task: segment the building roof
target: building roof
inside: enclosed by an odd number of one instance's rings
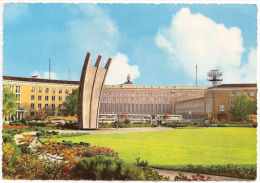
[[[34,82],[49,83],[67,84],[70,84],[79,85],[79,81],[75,81],[61,80],[48,79],[32,78],[17,77],[9,76],[3,76],[3,80],[8,80],[21,81]]]
[[[142,85],[126,84],[122,84],[120,85],[104,85],[104,89],[147,89],[172,90],[204,90],[208,88],[207,86],[146,86]],[[36,82],[49,84],[51,83],[64,84],[68,84],[79,85],[80,82],[78,81],[59,80],[49,79],[31,78],[19,77],[7,76],[3,76],[3,80],[19,81],[32,82]]]
[[[218,85],[214,87],[209,87],[212,88],[225,88],[240,87],[257,87],[257,83],[241,83],[237,84],[224,84]]]

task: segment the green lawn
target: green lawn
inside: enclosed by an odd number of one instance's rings
[[[130,163],[136,162],[134,158],[141,157],[141,160],[147,160],[150,166],[170,168],[176,168],[185,166],[190,163],[194,165],[221,165],[231,163],[242,166],[256,165],[256,160],[257,154],[256,147],[257,141],[256,132],[256,128],[199,128],[195,129],[175,129],[168,131],[134,133],[110,134],[94,134],[76,137],[62,138],[57,139],[57,141],[70,140],[73,142],[79,142],[81,141],[90,143],[92,145],[108,147],[119,153],[119,158],[123,159]]]

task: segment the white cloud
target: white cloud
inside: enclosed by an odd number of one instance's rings
[[[56,73],[50,72],[50,79],[60,79],[58,78]],[[48,71],[43,73],[43,78],[45,79],[49,79],[49,72]]]
[[[72,51],[77,55],[81,55],[84,57],[88,51],[92,54],[96,60],[97,55],[102,55],[104,59],[112,56],[110,55],[115,55],[117,52],[117,43],[120,35],[116,24],[114,20],[113,21],[107,12],[106,12],[96,4],[78,4],[78,11],[84,14],[83,18],[79,19],[75,19],[68,23],[69,29],[69,35],[71,43]]]
[[[24,16],[28,16],[29,15],[28,6],[29,8],[28,4],[24,3],[6,3],[4,6],[4,12],[3,14],[4,22],[10,24],[16,23],[20,18]]]
[[[46,79],[49,79],[49,72],[48,71],[46,72],[40,73],[40,72],[36,70],[37,71],[32,72],[31,75],[32,76],[36,76],[37,74],[38,78]],[[56,73],[50,72],[50,79],[60,79],[58,78]]]
[[[241,56],[244,50],[243,45],[243,39],[241,35],[241,31],[238,27],[227,28],[222,24],[217,24],[212,20],[199,13],[197,14],[191,14],[189,8],[182,8],[172,19],[170,27],[160,29],[156,36],[156,42],[157,46],[165,50],[169,55],[169,59],[173,60],[173,65],[181,65],[187,75],[195,79],[195,71],[196,63],[198,66],[198,80],[207,80],[207,71],[214,69],[218,69],[223,72],[223,83],[252,82],[251,78],[253,78],[256,74],[256,50],[252,49],[249,58],[249,63],[241,66]]]
[[[131,80],[132,81],[137,78],[140,77],[139,67],[136,65],[129,65],[129,60],[126,55],[118,52],[114,58],[112,60],[105,83],[107,85],[113,85],[120,84],[124,83],[127,79],[128,72],[130,74]]]

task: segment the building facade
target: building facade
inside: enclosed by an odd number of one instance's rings
[[[177,102],[175,104],[175,114],[178,115],[182,115],[183,120],[186,121],[204,121],[205,119],[204,101],[204,97],[199,97],[201,98],[197,98],[183,101]]]
[[[100,107],[99,114],[116,114],[119,119],[123,119],[123,114],[147,114],[152,116],[152,119],[156,119],[156,115],[161,115],[165,113],[172,114],[175,112],[174,103],[178,101],[185,101],[191,99],[200,98],[204,96],[204,90],[209,87],[193,86],[139,86],[135,85],[130,80],[129,76],[128,81],[120,85],[106,85],[104,86],[100,102]],[[30,78],[3,76],[3,87],[10,87],[12,91],[16,93],[17,99],[19,105],[15,119],[20,120],[24,118],[30,120],[39,118],[38,116],[40,109],[47,108],[50,112],[51,119],[78,120],[74,117],[64,117],[58,112],[66,98],[66,96],[72,92],[72,90],[79,87],[79,81],[52,80],[48,79]]]
[[[220,120],[224,119],[228,121],[236,121],[241,119],[239,119],[231,116],[230,110],[231,106],[234,106],[234,103],[237,98],[238,97],[244,94],[247,95],[253,99],[256,103],[257,105],[257,84],[224,84],[213,87],[211,87],[205,90],[205,95],[204,99],[205,107],[205,115],[208,111],[212,116],[212,117],[217,119]]]
[[[65,101],[68,94],[72,93],[72,90],[78,88],[79,81],[68,81],[56,80],[33,78],[27,78],[17,77],[3,76],[3,87],[10,87],[11,89],[16,95],[18,106],[17,112],[15,116],[12,116],[10,120],[20,120],[24,118],[25,120],[39,119],[39,115],[41,110],[43,110],[49,113],[51,119],[58,119],[73,120],[77,119],[74,117],[64,117],[58,112],[62,107],[63,102]]]

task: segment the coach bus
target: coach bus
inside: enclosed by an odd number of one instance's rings
[[[118,119],[116,114],[99,114],[99,123],[109,123],[116,122]]]
[[[151,122],[152,118],[151,115],[139,114],[128,114],[127,117],[127,119],[129,119],[131,123],[146,123]]]
[[[158,115],[157,114],[156,119],[157,124],[161,124],[167,122],[183,122],[182,115],[169,115],[169,118],[165,119],[164,120],[164,115]]]

